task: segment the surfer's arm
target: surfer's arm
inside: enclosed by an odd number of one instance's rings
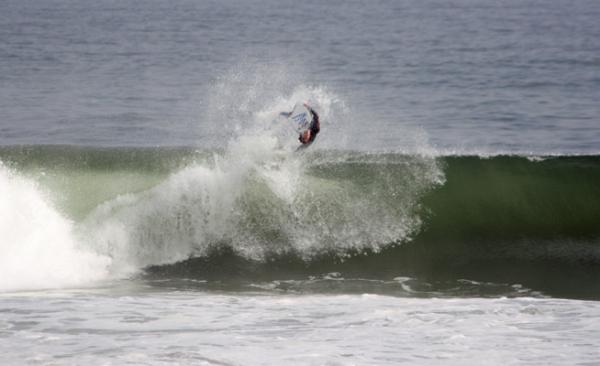
[[[318,125],[319,121],[319,117],[315,110],[306,103],[304,103],[304,106],[309,110],[313,117],[314,120]]]
[[[311,113],[312,117],[312,124],[311,122],[312,129],[316,130],[313,132],[318,133],[320,130],[320,123],[319,116],[311,107],[307,106],[307,107]]]
[[[281,116],[288,117],[293,113],[291,112],[280,112],[279,116],[280,115]]]
[[[312,109],[310,109],[311,112],[313,116],[314,122],[318,127],[319,125],[319,115]]]

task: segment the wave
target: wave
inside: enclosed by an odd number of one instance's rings
[[[40,218],[46,225],[35,225],[31,219],[1,227],[3,253],[17,244],[35,249],[41,245],[22,238],[27,231],[54,238],[44,244],[65,245],[100,263],[94,277],[122,277],[142,270],[153,278],[184,277],[207,279],[297,278],[339,271],[344,277],[389,279],[405,275],[438,281],[463,278],[504,283],[520,283],[558,295],[594,297],[595,282],[600,278],[600,192],[600,156],[438,156],[415,154],[316,151],[298,154],[279,149],[269,136],[255,136],[239,141],[240,149],[198,151],[190,148],[131,148],[109,149],[60,146],[0,147],[4,183],[14,191],[1,197],[37,192],[37,199],[56,219]],[[10,217],[26,210],[26,204],[2,198],[3,217]],[[17,263],[21,257],[10,253],[1,257],[8,263]],[[64,235],[45,234],[45,227],[59,228]]]
[[[442,156],[434,158],[444,178],[430,179],[412,204],[412,215],[416,215],[412,232],[375,249],[354,247],[341,251],[321,253],[308,261],[300,255],[289,253],[270,256],[259,262],[238,255],[226,247],[217,248],[207,256],[196,258],[171,266],[148,267],[149,278],[192,278],[266,281],[271,278],[301,281],[300,289],[313,290],[312,282],[303,280],[329,273],[338,273],[347,280],[377,279],[386,281],[384,292],[397,294],[395,287],[388,288],[397,276],[408,276],[419,279],[419,283],[435,293],[498,295],[498,286],[502,287],[504,296],[514,295],[512,286],[518,284],[556,296],[598,299],[597,284],[600,279],[600,193],[597,189],[600,178],[600,156],[553,156],[549,157],[511,156],[480,157],[476,156]],[[391,154],[342,154],[328,162],[322,162],[316,157],[308,173],[332,180],[378,178],[372,171],[389,172],[389,180],[381,185],[401,187],[402,179],[407,179],[403,169],[414,156]],[[356,281],[319,282],[328,292],[340,287],[345,291],[354,291]],[[473,292],[461,279],[481,280],[480,292]],[[391,199],[386,190],[378,204]],[[368,292],[369,281],[366,286],[358,286],[361,291]],[[277,283],[276,289],[289,284]],[[395,194],[402,194],[404,189],[399,189]],[[377,291],[379,284],[370,290]]]

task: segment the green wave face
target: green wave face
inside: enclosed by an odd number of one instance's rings
[[[79,245],[111,258],[111,272],[145,269],[149,276],[183,276],[197,278],[296,278],[336,272],[353,277],[387,279],[405,275],[438,281],[464,278],[506,283],[520,283],[564,296],[595,297],[595,283],[600,277],[600,224],[600,156],[560,156],[537,158],[513,156],[431,156],[342,152],[234,154],[223,151],[200,151],[184,148],[134,148],[112,149],[34,146],[30,147],[2,147],[0,153],[4,168],[35,182],[51,201],[56,210],[74,223]]]
[[[600,216],[600,191],[597,186],[600,181],[600,157],[594,156],[550,157],[541,160],[502,156],[484,159],[475,157],[448,157],[444,159],[447,182],[425,198],[424,202],[432,212],[427,238],[443,238],[461,241],[477,238],[488,240],[498,239],[513,240],[528,238],[558,239],[563,238],[581,239],[598,237],[600,230],[598,223]]]
[[[565,156],[538,158],[503,156],[484,158],[473,157],[444,157],[443,161],[446,183],[426,195],[421,202],[428,209],[423,218],[426,223],[419,234],[410,245],[394,251],[394,256],[403,259],[404,268],[410,268],[413,272],[435,278],[474,278],[480,281],[522,284],[558,296],[589,298],[599,298],[598,285],[600,278],[600,156]]]

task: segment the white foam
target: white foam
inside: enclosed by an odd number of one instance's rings
[[[319,253],[334,251],[343,256],[347,250],[378,249],[392,242],[402,241],[418,228],[421,219],[412,211],[417,199],[427,187],[440,182],[440,169],[427,151],[420,151],[421,158],[407,166],[412,184],[395,187],[396,182],[389,181],[389,189],[379,193],[363,191],[350,180],[306,175],[306,154],[293,153],[299,145],[296,134],[279,113],[290,110],[297,101],[308,101],[318,112],[322,121],[322,132],[311,147],[308,155],[316,149],[343,147],[354,122],[344,102],[332,91],[295,79],[299,73],[290,73],[283,67],[266,66],[235,71],[220,78],[214,87],[207,113],[219,130],[228,134],[224,153],[209,161],[198,162],[172,175],[162,183],[145,192],[120,196],[99,206],[79,228],[94,248],[115,259],[110,269],[113,274],[125,275],[146,266],[171,263],[206,254],[215,246],[228,245],[237,253],[247,258],[260,259],[269,253],[291,250],[307,258]],[[395,195],[398,189],[402,189],[402,200],[395,200],[395,206],[380,205],[386,194]],[[388,172],[382,172],[372,178],[384,185],[390,178]],[[421,146],[429,146],[423,137],[416,143]]]
[[[0,291],[56,288],[87,285],[92,282],[105,278],[108,274],[106,269],[109,262],[108,258],[85,250],[79,247],[73,230],[73,223],[57,212],[34,182],[12,172],[0,163]]]
[[[170,263],[186,259],[196,251],[200,255],[208,249],[207,245],[219,240],[228,229],[228,220],[238,185],[233,175],[225,174],[217,167],[211,169],[201,166],[192,166],[175,173],[158,186],[141,194],[121,196],[98,207],[86,220],[80,229],[87,235],[87,240],[99,250],[115,258],[110,271],[121,276],[126,275],[148,265]]]

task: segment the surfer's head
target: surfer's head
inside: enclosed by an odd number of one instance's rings
[[[305,131],[299,136],[299,140],[302,144],[306,144],[310,142],[311,140],[311,131],[310,129]]]

